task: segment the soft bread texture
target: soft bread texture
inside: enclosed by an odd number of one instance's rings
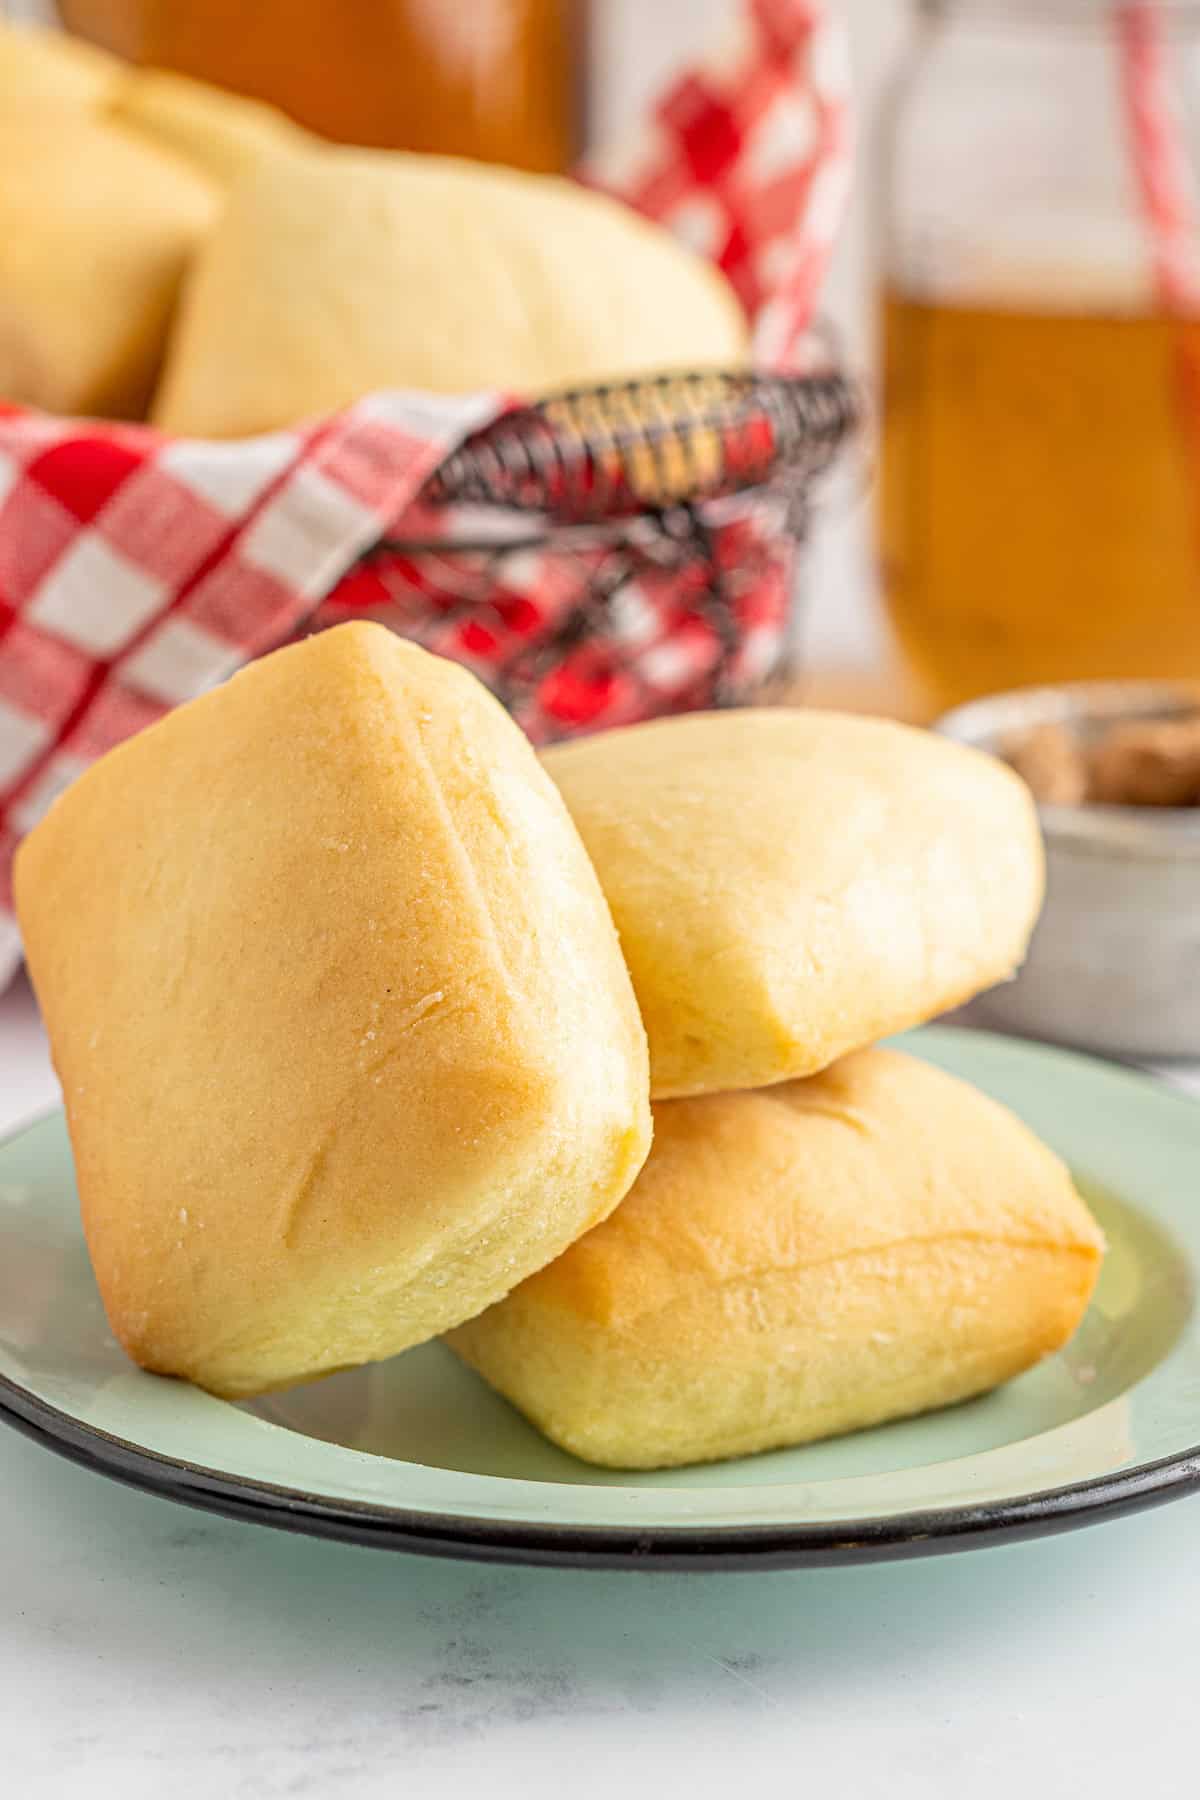
[[[19,920],[65,1098],[89,1248],[112,1329],[138,1363],[235,1398],[394,1354],[477,1313],[607,1215],[628,1189],[647,1152],[650,1133],[646,1045],[613,927],[591,868],[559,799],[522,735],[474,677],[370,625],[347,625],[273,655],[114,750],[67,791],[22,846],[15,869]]]
[[[235,192],[191,279],[156,409],[157,421],[172,432],[232,438],[269,429],[349,403],[380,385],[450,393],[499,388],[526,395],[664,368],[705,368],[745,361],[748,328],[733,290],[713,267],[619,203],[567,181],[436,157],[330,149],[266,160]]]
[[[84,109],[99,108],[106,103],[120,80],[124,64],[109,54],[61,31],[0,22],[0,118],[10,115],[19,105],[30,104],[41,107],[51,103]]]
[[[109,116],[156,144],[187,159],[213,180],[228,188],[265,155],[306,145],[309,137],[274,107],[174,73],[156,70],[131,70],[113,95]]]
[[[143,417],[154,385],[176,299],[189,257],[218,210],[217,189],[186,164],[87,112],[56,107],[0,107],[0,398],[57,412]]]
[[[1035,807],[1025,785],[998,760],[890,722],[803,710],[765,709],[664,721],[605,734],[548,751],[544,757],[588,848],[612,908],[649,1036],[654,1098],[753,1088],[817,1072],[841,1056],[945,1010],[1013,974],[1023,957],[1044,896],[1044,860]]]
[[[500,1304],[450,1336],[451,1346],[558,1445],[591,1462],[613,1467],[654,1468],[716,1460],[827,1437],[956,1402],[1004,1383],[1065,1344],[1079,1325],[1098,1277],[1104,1240],[1058,1159],[1002,1108],[955,1079],[897,1053],[867,1050],[818,1077],[756,1094],[722,1095],[655,1106],[655,1148],[630,1196],[610,1219]]]

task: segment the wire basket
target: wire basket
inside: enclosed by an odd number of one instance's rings
[[[318,623],[364,613],[473,668],[539,743],[666,713],[738,704],[776,672],[786,647],[797,549],[805,536],[814,488],[852,431],[861,412],[854,386],[840,373],[787,376],[715,372],[669,375],[574,392],[508,412],[465,441],[440,467],[405,520],[405,534],[376,543],[326,603]]]

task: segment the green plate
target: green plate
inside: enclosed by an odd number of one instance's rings
[[[489,1560],[666,1567],[828,1564],[934,1552],[1053,1531],[1167,1500],[1200,1487],[1200,1338],[1193,1299],[1200,1267],[1200,1105],[1146,1079],[1077,1056],[976,1033],[934,1028],[911,1035],[905,1047],[1006,1102],[1070,1162],[1112,1245],[1094,1305],[1072,1346],[1000,1392],[966,1405],[830,1443],[692,1470],[632,1476],[594,1470],[554,1448],[438,1345],[426,1346],[394,1361],[241,1407],[133,1369],[109,1335],[80,1234],[69,1146],[61,1115],[44,1120],[0,1146],[0,1415],[48,1447],[118,1479],[192,1505],[297,1531],[388,1547]]]

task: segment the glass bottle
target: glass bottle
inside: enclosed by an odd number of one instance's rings
[[[276,104],[300,123],[338,142],[470,156],[540,171],[560,171],[569,165],[578,147],[579,60],[583,27],[579,0],[215,0],[59,0],[66,26],[136,62],[176,70]]]
[[[986,691],[1070,678],[1200,676],[1200,336],[1195,187],[1200,156],[1200,5],[1113,5],[1107,0],[923,0],[914,46],[894,85],[883,128],[881,168],[883,394],[880,535],[886,611],[928,714]]]

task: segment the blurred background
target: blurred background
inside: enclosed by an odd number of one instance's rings
[[[852,192],[818,307],[839,368],[864,380],[869,415],[812,509],[783,676],[810,700],[892,712],[927,724],[961,702],[1016,687],[1081,679],[1200,677],[1200,609],[1195,604],[1200,546],[1200,204],[1200,8],[1181,0],[829,0],[848,34],[858,146]],[[580,148],[626,142],[666,83],[740,26],[802,39],[809,8],[754,0],[487,0],[485,5],[265,0],[249,12],[239,1],[8,0],[10,21],[57,22],[134,64],[167,67],[267,101],[333,140],[451,152],[548,171],[569,168]],[[773,604],[760,593],[732,627],[745,652],[732,680],[607,708],[576,669],[577,726],[620,723],[642,711],[752,698],[779,646],[751,626]],[[196,97],[149,89],[124,117],[169,150],[240,159],[265,122],[191,112]],[[130,412],[47,401],[19,384],[14,397],[60,412]],[[746,267],[722,253],[722,266],[747,305]],[[779,524],[756,517],[746,542],[763,549]],[[795,232],[813,230],[813,217],[795,200]],[[678,233],[690,224],[661,207],[653,215]],[[678,634],[657,665],[679,659]],[[580,574],[579,607],[596,600]]]
[[[653,98],[682,65],[721,41],[743,4],[737,0],[592,0],[588,10],[589,64],[586,80],[588,135],[594,143],[620,142]],[[912,0],[834,0],[848,29],[862,148],[848,217],[838,243],[823,308],[854,368],[872,370],[876,351],[872,214],[878,210],[869,175],[868,151],[886,81],[912,28]],[[796,629],[802,659],[840,671],[878,668],[883,660],[884,632],[877,592],[868,483],[861,469],[848,475],[817,519]],[[245,7],[222,0],[185,7],[100,0],[5,0],[0,18],[36,25],[61,23],[124,53],[137,53],[139,25],[151,46],[145,58],[221,79],[246,73],[231,49],[215,54],[212,41],[224,34],[228,45],[252,35]],[[308,37],[299,86],[329,85],[329,58]],[[345,125],[344,136],[363,137],[362,89],[345,101],[355,126],[338,117],[318,117],[316,124]],[[338,19],[343,41],[350,41],[371,7],[323,8]],[[434,1],[411,11],[440,23],[462,10]],[[276,70],[272,98],[295,99],[295,92]],[[559,149],[551,135],[540,151],[553,165]],[[564,9],[536,5],[514,9],[534,16]],[[512,155],[514,142],[500,142],[495,148],[501,161]],[[306,16],[323,10],[300,2]],[[440,147],[435,123],[429,147]]]
[[[848,32],[859,142],[858,156],[849,206],[826,289],[824,310],[842,340],[848,360],[874,383],[878,346],[875,280],[878,268],[879,198],[871,174],[885,92],[913,38],[915,0],[841,0],[837,8]],[[797,620],[801,662],[829,668],[836,675],[828,691],[835,696],[876,698],[875,683],[859,687],[854,672],[881,668],[886,659],[886,637],[879,597],[868,475],[845,481],[835,502],[819,513],[804,588],[804,607]],[[657,0],[653,8],[632,0],[603,0],[594,14],[600,94],[594,117],[598,136],[617,138],[687,49],[692,52],[708,38],[716,40],[737,10],[737,0]]]
[[[1200,345],[1193,322],[1200,299],[1195,165],[1200,145],[1200,14],[1182,0],[832,0],[849,33],[859,146],[853,192],[820,308],[845,369],[866,375],[876,412],[818,505],[794,629],[794,661],[814,699],[842,698],[923,719],[991,690],[1076,678],[1200,675],[1200,611],[1194,605],[1200,537]],[[298,0],[246,9],[232,0],[173,7],[164,0],[8,0],[10,20],[62,22],[120,56],[179,69],[276,102],[305,124],[344,142],[396,143],[396,119],[404,119],[403,147],[457,151],[548,170],[568,166],[579,143],[621,142],[669,77],[747,16],[741,0],[521,0],[473,9],[420,0],[394,7]]]

